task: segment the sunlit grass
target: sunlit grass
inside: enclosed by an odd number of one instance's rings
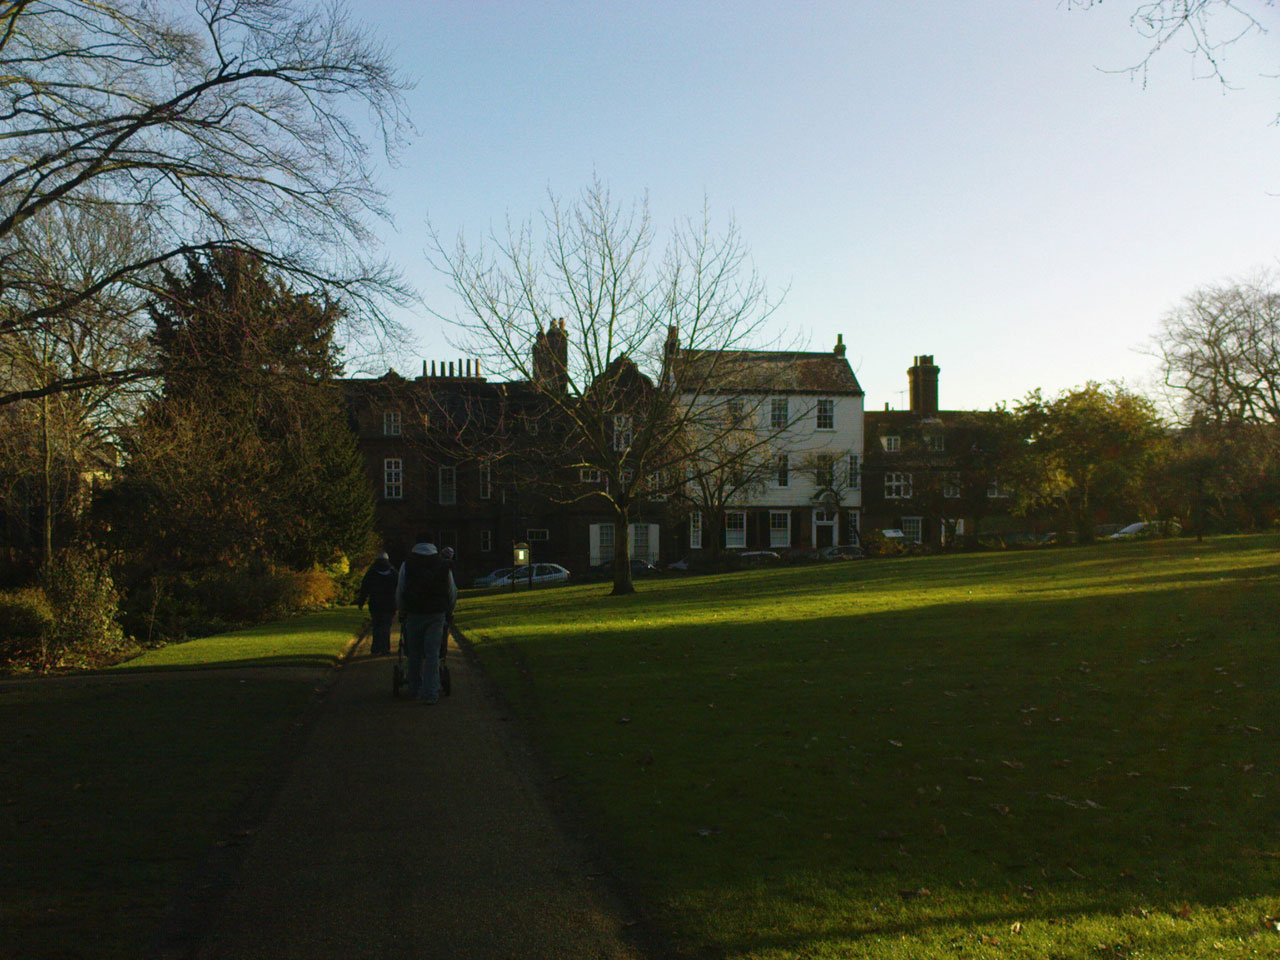
[[[307,667],[327,667],[333,665],[350,644],[365,617],[355,607],[344,607],[332,610],[302,615],[286,620],[160,647],[119,665],[116,670],[196,667],[290,666]]]
[[[1280,913],[1280,838],[1277,834],[1277,625],[1280,621],[1280,538],[1270,536],[824,565],[645,583],[636,597],[610,599],[600,585],[465,599],[459,619],[595,823],[598,838],[683,953],[722,957],[1241,956],[1280,952],[1280,934],[1263,921]]]

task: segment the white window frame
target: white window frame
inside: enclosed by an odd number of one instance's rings
[[[776,466],[775,485],[780,488],[785,488],[789,486],[789,453],[782,453],[778,455]]]
[[[602,482],[603,476],[602,471],[597,468],[581,468],[579,476],[580,482],[597,484]]]
[[[928,433],[924,435],[924,445],[926,450],[930,452],[945,452],[945,438],[943,434],[939,433]]]
[[[816,401],[815,409],[816,413],[816,430],[834,431],[836,427],[835,422],[835,399],[821,398]]]
[[[1001,484],[999,477],[995,477],[989,481],[986,496],[990,499],[1002,499],[1007,498],[1011,495],[1009,489]]]
[[[613,450],[617,452],[624,452],[630,448],[633,438],[633,419],[631,415],[617,414],[613,418]]]
[[[455,505],[457,501],[457,484],[456,467],[449,465],[439,465],[438,470],[438,504],[443,505]]]
[[[595,525],[598,529],[598,560],[600,564],[612,562],[615,548],[615,528],[613,522],[603,522]]]
[[[399,458],[385,458],[384,463],[384,477],[383,500],[403,500],[403,461]]]
[[[544,542],[549,541],[549,528],[529,528],[526,532],[526,542],[532,543],[535,542]]]
[[[775,431],[785,429],[789,422],[789,401],[785,396],[778,398],[771,398],[770,405],[770,429]]]
[[[886,472],[884,476],[884,496],[885,500],[908,499],[912,498],[912,477],[910,473],[898,472]]]
[[[492,552],[493,546],[493,530],[490,528],[482,528],[480,531],[480,552],[485,553]]]
[[[702,549],[703,545],[703,534],[702,513],[695,511],[689,515],[689,535],[690,549]]]
[[[746,510],[730,510],[725,512],[724,545],[726,549],[744,549],[746,545]],[[735,522],[731,528],[731,519]]]
[[[402,423],[400,410],[388,410],[383,412],[383,436],[400,436],[402,432]]]
[[[769,510],[769,548],[789,548],[791,544],[791,512],[787,510]],[[782,523],[778,524],[779,519]]]
[[[485,461],[479,464],[478,476],[479,498],[486,500],[491,498],[492,488],[492,483],[491,466],[489,462]]]
[[[901,529],[904,535],[904,539],[909,543],[918,544],[923,544],[923,517],[917,516],[909,517],[905,516],[901,518]],[[914,527],[914,538],[910,531]]]
[[[882,443],[883,449],[887,452],[899,452],[901,448],[901,439],[899,435],[887,435],[882,438]]]
[[[861,455],[850,453],[848,457],[848,482],[847,486],[850,491],[859,491],[861,488]]]

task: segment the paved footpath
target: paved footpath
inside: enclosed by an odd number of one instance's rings
[[[342,670],[267,819],[255,834],[227,897],[197,955],[202,960],[251,960],[255,958],[413,958],[417,960],[587,960],[639,960],[642,951],[628,939],[625,908],[609,895],[583,851],[567,838],[552,814],[539,768],[494,699],[479,668],[451,642],[452,695],[433,707],[391,697],[392,658],[368,658],[366,640]]]

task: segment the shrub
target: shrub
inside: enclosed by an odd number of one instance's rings
[[[42,585],[56,616],[51,638],[45,649],[46,666],[64,665],[73,662],[79,665],[90,665],[106,661],[117,655],[124,645],[125,636],[118,620],[120,598],[105,553],[94,545],[78,545],[59,552],[41,570]]]
[[[312,610],[329,606],[336,600],[339,594],[339,583],[328,573],[318,568],[307,572],[294,574],[295,588],[296,592],[291,605],[297,610]]]
[[[45,645],[54,632],[57,620],[53,607],[43,590],[37,586],[0,592],[0,660],[11,664],[25,662],[29,664],[43,662]]]
[[[873,530],[862,535],[862,544],[865,554],[870,557],[895,557],[904,555],[908,550],[900,538],[886,538],[879,531]]]

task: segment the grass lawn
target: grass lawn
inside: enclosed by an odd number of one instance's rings
[[[127,675],[119,670],[95,677],[48,680],[0,686],[0,724],[6,745],[0,761],[0,860],[5,878],[0,903],[0,958],[135,958],[149,954],[174,891],[217,842],[225,842],[229,816],[276,758],[281,743],[316,697],[315,679],[289,672],[255,671],[249,675],[163,672]],[[333,664],[361,622],[356,610],[347,608],[155,651],[144,658],[151,666],[253,664]]]
[[[458,619],[587,812],[617,865],[684,956],[733,958],[1220,957],[1279,955],[1280,811],[1280,537],[1269,535],[820,565],[644,583],[635,597],[610,598],[599,585],[464,599]]]

